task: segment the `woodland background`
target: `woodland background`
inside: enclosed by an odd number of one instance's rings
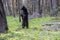
[[[0,33],[0,40],[60,40],[60,0],[2,0],[4,7],[5,12],[7,21],[7,25],[9,29],[8,32],[9,33]],[[20,16],[21,12],[21,9],[23,5],[27,8],[29,14],[28,19],[29,17],[29,29],[22,29],[22,25],[20,24],[23,23],[18,21],[22,18]],[[52,25],[52,26],[51,27],[51,25]]]

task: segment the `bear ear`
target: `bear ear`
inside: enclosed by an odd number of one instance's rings
[[[27,8],[24,6],[22,6],[21,10],[25,10]]]

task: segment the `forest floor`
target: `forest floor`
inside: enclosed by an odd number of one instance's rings
[[[48,17],[44,18],[36,18],[29,20],[29,29],[22,29],[21,22],[17,21],[20,19],[18,17],[14,17],[16,18],[8,16],[7,19],[9,29],[8,33],[2,33],[4,34],[0,33],[0,40],[60,40],[60,31],[42,31],[41,28],[43,27],[42,24],[53,21],[52,18]]]

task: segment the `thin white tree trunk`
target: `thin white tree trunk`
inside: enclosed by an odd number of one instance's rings
[[[25,5],[23,6],[27,7],[27,3],[29,3],[27,1],[29,0],[22,0],[22,6]]]
[[[44,0],[43,1],[43,10],[42,8],[43,12],[42,16],[45,17],[46,17],[47,10],[46,7],[46,2],[48,1]]]

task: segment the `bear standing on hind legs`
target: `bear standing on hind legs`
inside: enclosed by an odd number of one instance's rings
[[[26,28],[24,27],[28,28],[28,15],[27,8],[24,6],[20,9],[24,12],[21,14],[22,20],[22,28]]]

